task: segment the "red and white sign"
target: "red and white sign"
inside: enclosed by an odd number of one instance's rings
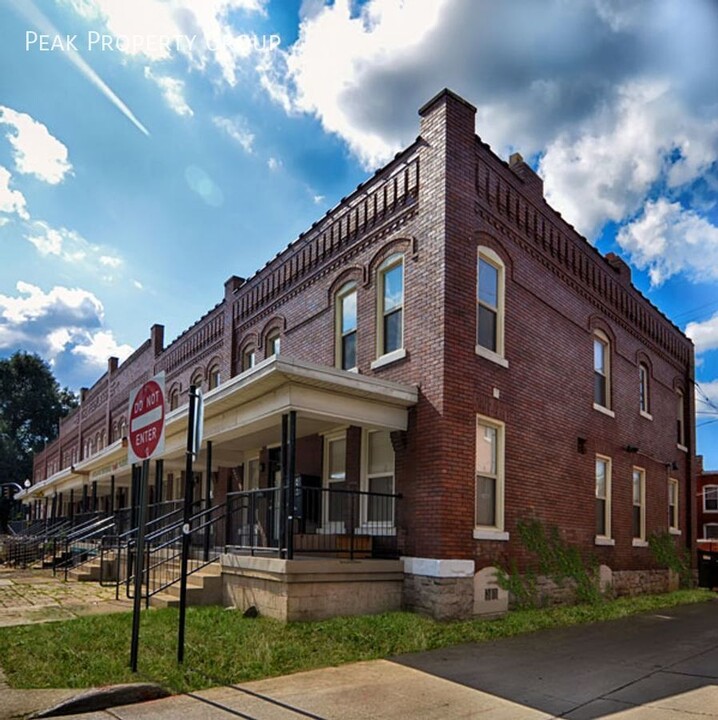
[[[140,462],[150,458],[164,450],[165,430],[165,377],[163,371],[131,393],[129,408],[129,442],[128,459],[129,463]]]

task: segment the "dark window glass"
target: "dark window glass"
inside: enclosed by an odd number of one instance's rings
[[[496,526],[496,480],[492,478],[477,476],[477,498],[476,502],[477,510],[477,525],[491,527]]]
[[[496,309],[498,308],[498,288],[499,272],[497,268],[483,259],[479,259],[479,280],[478,297],[480,302]]]
[[[347,370],[356,367],[356,332],[352,332],[342,337],[342,369]]]
[[[632,524],[633,530],[633,538],[641,538],[641,507],[634,505],[633,508]]]
[[[497,352],[497,317],[496,312],[482,305],[479,305],[479,317],[478,340],[478,344],[494,352]]]
[[[384,316],[384,344],[383,353],[385,354],[401,348],[402,344],[402,310],[398,309]]]
[[[598,536],[605,536],[606,532],[606,501],[601,498],[596,498],[596,531]]]
[[[369,496],[368,503],[367,519],[371,522],[388,522],[393,520],[393,498],[389,497],[393,490],[393,476],[388,476],[384,477],[377,477],[369,479],[369,491],[372,493],[380,493],[384,496],[376,497]]]
[[[607,402],[606,391],[606,377],[597,372],[594,375],[594,402],[603,407],[607,407],[606,402]]]

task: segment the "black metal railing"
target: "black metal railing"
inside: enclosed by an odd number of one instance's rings
[[[278,487],[231,493],[227,497],[227,517],[225,523],[225,543],[228,552],[247,554],[268,554],[283,557],[293,557],[312,554],[345,558],[395,558],[399,555],[395,519],[400,495],[335,488],[321,488],[298,485],[291,488]]]

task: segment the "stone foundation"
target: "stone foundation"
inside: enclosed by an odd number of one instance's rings
[[[427,615],[439,620],[463,619],[472,617],[474,606],[474,561],[452,560],[441,560],[421,558],[404,558],[403,607],[408,610]]]
[[[221,556],[224,605],[242,610],[255,606],[261,614],[285,621],[300,621],[319,620],[337,616],[373,614],[401,609],[403,574],[401,560],[286,560],[225,554]]]
[[[612,571],[612,588],[615,596],[634,596],[644,594],[655,594],[667,592],[678,589],[678,579],[674,572],[664,569],[659,570]]]

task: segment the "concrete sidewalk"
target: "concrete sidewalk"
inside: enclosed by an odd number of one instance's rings
[[[379,718],[423,720],[486,718],[493,720],[529,720],[558,717],[585,720],[610,716],[622,720],[689,720],[718,718],[718,602],[710,602],[599,624],[545,631],[486,644],[460,646],[388,660],[353,664],[200,692],[101,712],[66,717],[89,720],[197,720],[241,717],[250,720],[285,720],[301,718],[348,720]]]

